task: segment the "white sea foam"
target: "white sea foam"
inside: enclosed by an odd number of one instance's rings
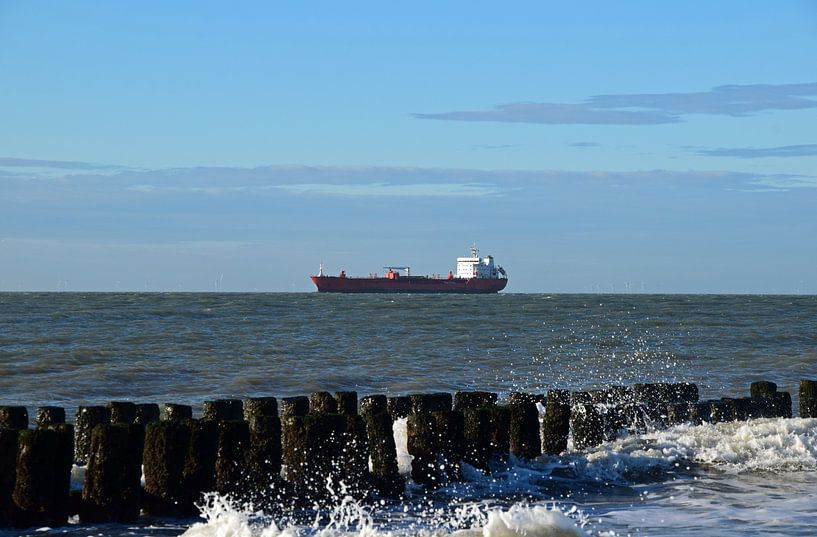
[[[681,425],[666,430],[638,436],[629,437],[592,449],[585,456],[587,474],[604,479],[629,478],[634,473],[652,473],[688,462],[718,466],[727,471],[741,472],[754,471],[796,471],[817,469],[817,419],[762,419],[749,421],[698,425]]]
[[[408,453],[407,442],[407,418],[401,418],[393,422],[393,431],[396,448],[398,468],[399,473],[405,477],[411,475],[411,463],[414,457]]]
[[[231,503],[229,498],[213,494],[208,496],[201,509],[204,522],[194,524],[183,535],[187,537],[396,537],[410,535],[422,537],[442,537],[448,535],[460,537],[576,537],[583,535],[582,527],[586,522],[583,516],[575,509],[565,512],[557,508],[540,505],[514,505],[506,510],[473,504],[456,509],[452,514],[439,520],[439,528],[382,529],[377,527],[367,508],[347,497],[330,512],[326,520],[303,526],[285,525],[281,527],[273,520],[249,508],[237,508]]]

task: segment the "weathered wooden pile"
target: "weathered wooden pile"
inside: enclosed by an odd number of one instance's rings
[[[399,498],[406,487],[398,469],[393,422],[406,417],[407,449],[412,456],[411,477],[415,483],[430,488],[462,479],[460,461],[488,473],[490,461],[513,456],[524,459],[565,452],[571,436],[575,451],[594,446],[628,432],[639,432],[685,422],[696,423],[792,416],[791,396],[769,381],[753,382],[750,397],[700,401],[695,383],[655,383],[588,391],[549,390],[546,394],[511,393],[505,405],[497,405],[497,394],[477,391],[400,396],[368,395],[359,401],[356,392],[317,392],[308,397],[205,401],[201,418],[194,419],[190,405],[111,402],[104,406],[80,406],[74,424],[66,424],[64,408],[38,407],[33,430],[25,407],[0,405],[0,527],[64,526],[69,516],[78,515],[83,522],[132,521],[141,515],[183,517],[193,515],[204,493],[213,491],[261,506],[303,505],[332,496]],[[817,381],[803,380],[800,385],[800,417],[817,417]],[[86,465],[83,490],[70,492],[72,465]],[[540,406],[546,408],[540,422]]]

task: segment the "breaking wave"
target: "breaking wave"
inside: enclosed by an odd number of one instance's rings
[[[585,535],[581,528],[587,523],[576,508],[566,512],[557,508],[540,505],[527,506],[516,504],[505,510],[475,505],[463,507],[423,528],[412,527],[402,530],[386,523],[391,529],[380,528],[368,510],[358,502],[345,498],[323,518],[317,515],[312,525],[281,524],[259,512],[254,512],[251,508],[234,506],[228,497],[210,494],[201,508],[201,515],[206,521],[193,525],[184,533],[184,537],[395,537],[407,535],[422,537],[440,537],[448,535],[462,537],[578,537]]]

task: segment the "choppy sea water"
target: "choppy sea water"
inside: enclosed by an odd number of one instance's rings
[[[797,412],[797,384],[801,378],[817,378],[817,296],[514,295],[468,296],[270,294],[11,294],[0,294],[0,403],[36,406],[48,404],[68,407],[117,400],[199,404],[208,398],[306,394],[316,390],[357,390],[360,394],[481,389],[507,393],[512,390],[542,391],[550,387],[585,388],[640,382],[688,380],[699,383],[702,399],[747,394],[750,381],[766,378],[792,393]],[[326,506],[313,522],[287,517],[268,517],[215,497],[204,507],[202,520],[144,520],[135,525],[71,526],[30,534],[111,535],[306,535],[335,536],[482,535],[486,537],[569,535],[787,535],[817,535],[817,418],[680,427],[622,439],[590,451],[497,467],[490,479],[470,472],[471,481],[448,486],[428,496],[415,489],[403,503],[370,506],[338,501]],[[405,443],[398,423],[395,438]]]

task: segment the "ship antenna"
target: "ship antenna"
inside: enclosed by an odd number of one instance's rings
[[[318,276],[323,276],[323,265],[322,261],[319,265],[319,271]]]
[[[475,242],[474,242],[472,247],[471,248],[471,257],[478,257],[478,252],[479,252]]]

